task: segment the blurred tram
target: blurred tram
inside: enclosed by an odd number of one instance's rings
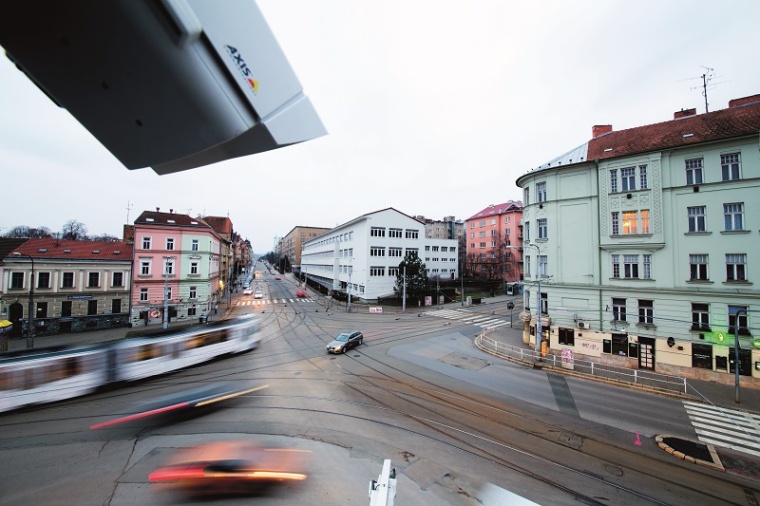
[[[147,336],[126,339],[112,343],[84,347],[40,349],[27,353],[0,354],[0,412],[11,410],[34,404],[43,404],[85,395],[105,386],[120,382],[132,381],[172,372],[208,361],[224,355],[243,353],[256,348],[261,340],[260,323],[256,317],[246,316],[240,318],[225,320],[176,332],[161,332]]]

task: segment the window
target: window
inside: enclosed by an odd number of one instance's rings
[[[486,226],[486,220],[481,220],[479,223],[479,225],[481,228]]]
[[[646,234],[650,233],[649,222],[649,210],[641,210],[640,212],[641,228],[641,232],[642,234]]]
[[[564,345],[574,346],[574,329],[568,328],[564,328],[560,327],[558,330],[558,340],[559,344]]]
[[[686,180],[686,185],[695,185],[703,183],[703,158],[697,158],[695,159],[691,159],[685,160]]]
[[[486,237],[486,231],[480,231],[479,233],[479,237],[482,237],[480,238]]]
[[[148,289],[146,288],[141,288],[140,291],[139,301],[142,302],[147,302],[148,300]]]
[[[123,287],[123,273],[121,272],[114,272],[112,275],[112,287]]]
[[[530,277],[531,273],[531,260],[530,262],[531,257],[527,254],[524,259],[524,276]]]
[[[644,324],[653,324],[653,300],[638,300],[638,309],[639,323]]]
[[[611,255],[612,267],[612,277],[615,278],[620,278],[620,255],[616,254],[612,254],[614,255]]]
[[[389,276],[397,276],[399,271],[398,268],[399,267],[389,267]]]
[[[50,288],[50,272],[37,272],[37,288],[45,289]]]
[[[172,288],[171,286],[167,286],[165,290],[165,299],[168,300],[172,300]]]
[[[41,319],[42,318],[47,318],[48,307],[48,303],[46,302],[38,302],[37,301],[36,306],[35,318]]]
[[[724,231],[738,231],[743,230],[743,203],[732,203],[730,204],[724,204]]]
[[[151,271],[151,264],[150,260],[141,260],[141,266],[140,275],[150,275]]]
[[[638,255],[623,255],[624,261],[623,266],[624,278],[638,278],[639,274]]]
[[[490,232],[491,237],[493,237],[497,236],[497,230],[491,230],[491,234]]]
[[[746,281],[746,254],[726,254],[727,281]]]
[[[688,215],[688,232],[706,232],[705,206],[697,206],[695,207],[687,207]]]
[[[406,229],[405,232],[405,238],[410,239],[417,239],[418,237],[418,230],[414,229]]]
[[[704,254],[689,254],[690,272],[690,281],[705,281],[709,280],[708,273],[708,255]]]
[[[72,316],[72,301],[63,301],[61,304],[61,317],[68,317]]]
[[[632,235],[638,233],[637,224],[638,220],[636,211],[624,211],[622,214],[623,223],[622,230],[623,235]]]
[[[142,242],[142,249],[145,250],[150,250],[151,248],[151,237],[143,237]]]
[[[738,335],[749,336],[751,335],[748,326],[748,319],[747,312],[748,308],[745,306],[736,306],[728,305],[728,318],[729,328],[728,330],[730,334],[737,334],[737,324],[738,326]]]
[[[538,227],[538,239],[547,239],[548,237],[547,226],[547,219],[538,219],[537,223]]]
[[[612,302],[613,320],[618,321],[626,321],[626,298],[613,298]]]
[[[618,184],[617,171],[617,169],[610,170],[610,192],[613,193],[617,193],[618,191]]]
[[[189,299],[197,299],[197,287],[195,286],[190,286],[189,289]]]
[[[96,315],[97,313],[98,301],[96,300],[88,300],[87,311],[87,315]]]
[[[19,289],[24,289],[24,272],[13,272],[11,276],[11,283],[10,288]]]
[[[740,179],[740,153],[734,153],[730,154],[721,155],[721,164],[722,180],[724,181]]]
[[[640,186],[641,190],[648,189],[647,166],[646,165],[642,165],[640,166],[639,167],[639,176]]]
[[[523,229],[524,235],[524,242],[530,242],[530,223],[525,221]]]
[[[379,267],[370,267],[370,276],[384,276],[385,274],[385,267],[381,267],[377,266]]]
[[[383,247],[371,247],[370,250],[370,256],[374,256],[378,257],[381,256],[385,256],[385,248]]]
[[[546,189],[546,183],[544,182],[540,182],[542,183],[537,183],[536,186],[537,202],[542,203],[540,202],[544,202],[547,200]]]
[[[90,288],[96,288],[100,286],[100,273],[98,272],[89,272],[88,275],[88,285],[86,285]]]
[[[111,312],[112,314],[116,314],[121,313],[121,299],[112,299],[111,308]]]
[[[651,273],[652,271],[652,256],[653,255],[649,254],[642,255],[643,261],[643,274],[642,279],[652,279]]]
[[[490,223],[491,226],[495,226],[496,224],[496,218],[491,218]]]
[[[74,273],[72,272],[64,272],[62,276],[62,283],[61,287],[64,288],[73,288],[74,286]]]
[[[548,297],[547,293],[541,293],[541,310],[542,314],[547,314],[548,312]],[[543,331],[548,331],[549,329],[544,327]]]
[[[632,191],[636,190],[635,177],[635,168],[633,167],[621,169],[621,188],[623,192]]]
[[[525,188],[524,189],[524,199],[523,197],[524,206],[528,206],[530,203],[530,195],[529,188],[527,187]]]
[[[611,213],[611,223],[612,235],[619,235],[619,212],[616,211]]]
[[[611,337],[612,339],[610,353],[614,355],[627,356],[628,354],[628,336],[625,334],[612,333]]]
[[[547,277],[548,275],[548,259],[546,255],[538,255],[538,260],[539,276],[542,277]]]
[[[189,307],[187,310],[187,315],[190,316],[196,316],[197,312],[196,311],[196,307]]]
[[[191,248],[192,251],[199,251],[199,240],[197,239],[192,239]]]
[[[385,228],[377,227],[371,227],[370,234],[371,237],[385,237],[386,232]]]
[[[393,257],[402,257],[402,248],[390,247],[388,249],[388,256]]]
[[[709,305],[701,303],[691,303],[692,321],[692,330],[710,331],[709,318]]]
[[[174,239],[172,238],[167,238],[166,241],[166,250],[174,250]]]
[[[420,256],[418,254],[419,251],[418,248],[406,248],[406,255],[411,255],[412,257],[416,257]]]
[[[170,259],[165,259],[164,270],[164,274],[167,275],[173,275],[174,273],[174,259],[172,258],[168,258]]]
[[[486,242],[480,242],[479,245],[480,248],[482,249],[486,248]]]

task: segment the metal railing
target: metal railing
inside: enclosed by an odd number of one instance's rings
[[[611,366],[583,360],[565,358],[561,356],[550,354],[542,357],[541,353],[533,350],[501,343],[488,337],[484,331],[476,336],[476,344],[479,348],[487,352],[515,361],[533,365],[540,363],[543,367],[547,367],[565,371],[571,370],[575,372],[600,378],[656,389],[687,394],[687,378],[658,373],[652,371]]]

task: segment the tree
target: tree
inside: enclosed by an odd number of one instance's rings
[[[43,238],[51,236],[51,233],[49,229],[45,227],[34,228],[26,226],[15,226],[6,233],[3,237],[10,238]]]
[[[404,271],[406,274],[406,293],[408,298],[421,302],[426,292],[428,284],[428,279],[426,266],[416,254],[412,253],[407,253],[403,261],[399,264],[394,291],[398,296],[402,297],[404,288]]]
[[[74,220],[70,220],[64,224],[61,234],[61,238],[65,240],[82,240],[86,239],[87,234],[87,230],[86,226],[82,223],[78,221]]]
[[[96,235],[86,238],[93,241],[108,242],[117,242],[121,240],[117,237],[113,236],[109,234],[103,234],[99,235]]]

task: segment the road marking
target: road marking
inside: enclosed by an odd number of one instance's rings
[[[479,314],[473,315],[470,311],[455,309],[440,309],[442,310],[426,311],[424,314],[437,317],[456,320],[478,326],[482,328],[497,328],[501,326],[509,324],[509,322],[500,318],[496,318],[491,315],[484,316]]]
[[[683,403],[698,438],[702,442],[719,446],[760,457],[760,415],[753,413],[710,405],[685,401]]]

